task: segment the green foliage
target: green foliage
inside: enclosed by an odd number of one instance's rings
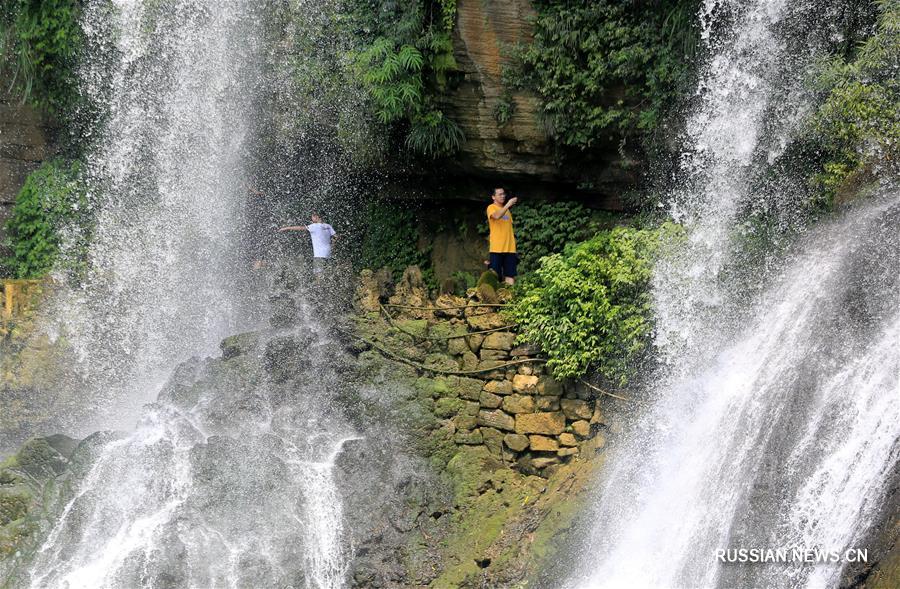
[[[405,268],[411,265],[419,265],[427,281],[431,276],[428,252],[419,249],[419,226],[414,209],[406,203],[375,202],[369,204],[365,216],[366,228],[360,251],[359,263],[363,267],[377,270],[386,267],[390,269],[395,279],[399,278]]]
[[[6,224],[8,245],[12,252],[3,264],[8,274],[17,278],[39,278],[61,263],[71,269],[76,269],[83,261],[90,229],[90,216],[85,186],[81,180],[79,164],[55,160],[46,163],[28,177],[17,198],[11,215]],[[59,257],[64,238],[70,255],[64,261]]]
[[[515,106],[516,106],[510,91],[506,90],[499,98],[492,109],[492,113],[494,118],[500,126],[507,124],[511,119],[515,111]]]
[[[81,0],[10,0],[0,11],[0,56],[4,70],[8,71],[12,80],[11,85],[25,100],[54,114],[64,114],[72,105],[77,98],[76,81],[74,71],[75,64],[82,42],[82,33],[79,21],[81,10]]]
[[[652,328],[650,298],[648,287],[654,261],[664,244],[681,235],[680,226],[668,223],[655,230],[619,227],[599,233],[588,241],[567,247],[564,253],[551,255],[542,259],[539,268],[523,282],[509,312],[512,320],[520,326],[521,339],[541,345],[548,358],[548,369],[557,378],[578,377],[593,369],[617,384],[625,384],[632,375],[642,355],[649,345]]]
[[[462,129],[437,106],[437,96],[446,89],[458,67],[454,57],[451,33],[456,17],[456,0],[425,1],[421,2],[394,3],[377,2],[360,6],[353,12],[362,38],[371,40],[353,53],[354,75],[366,91],[376,118],[384,125],[401,130],[405,135],[404,144],[412,152],[435,158],[452,154],[458,151],[465,139]],[[395,12],[396,21],[388,23],[381,12]]]
[[[814,176],[814,184],[824,192],[827,201],[831,200],[836,192],[846,181],[874,163],[896,169],[900,144],[900,79],[897,75],[897,65],[900,61],[900,3],[896,0],[883,0],[877,4],[880,12],[877,31],[862,44],[854,58],[848,60],[838,56],[822,66],[816,83],[824,98],[822,103],[812,120],[813,131],[820,145],[828,155],[819,173]]]
[[[591,2],[571,2],[560,0],[536,1],[538,13],[533,42],[522,54],[517,83],[533,90],[541,96],[549,130],[563,145],[584,150],[620,134],[654,129],[660,122],[663,112],[676,99],[688,80],[698,39],[695,16],[699,5],[698,0],[665,0],[658,2],[614,2],[610,0]]]
[[[540,258],[563,250],[567,244],[583,241],[593,235],[604,226],[611,224],[611,219],[604,215],[590,210],[582,204],[572,201],[546,202],[528,202],[518,204],[513,208],[514,228],[519,258],[519,273],[532,271],[538,267]],[[487,230],[487,222],[482,229]]]

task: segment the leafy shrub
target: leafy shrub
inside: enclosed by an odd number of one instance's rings
[[[814,183],[822,190],[829,201],[840,186],[871,163],[879,163],[896,167],[900,148],[900,80],[897,76],[897,65],[900,61],[900,2],[884,0],[878,3],[880,12],[877,31],[860,47],[854,59],[835,58],[823,65],[816,81],[824,99],[812,120],[813,131],[827,155],[820,171],[814,177]]]
[[[9,0],[0,11],[0,57],[6,70],[13,80],[12,84],[26,101],[55,114],[64,114],[77,97],[74,67],[82,41],[82,32],[80,26],[81,0]]]
[[[419,265],[427,281],[433,282],[433,273],[430,268],[428,252],[418,249],[419,235],[418,223],[415,212],[408,204],[383,202],[376,201],[369,204],[365,216],[366,228],[360,251],[359,262],[362,267],[374,269],[389,268],[396,280],[409,265]]]
[[[533,90],[542,98],[550,132],[565,146],[585,149],[612,136],[639,130],[651,130],[658,124],[666,107],[676,98],[688,79],[698,37],[695,21],[699,2],[695,0],[665,0],[658,2],[614,2],[610,0],[591,2],[571,2],[559,0],[545,0],[535,3],[538,11],[533,42],[521,55],[517,84]]]
[[[73,269],[82,262],[86,249],[90,226],[90,216],[85,187],[80,178],[80,167],[78,163],[68,163],[62,160],[56,160],[46,163],[28,177],[17,198],[11,215],[6,224],[8,245],[13,253],[4,262],[7,273],[17,278],[39,278],[58,265],[64,235],[69,241],[71,257],[66,258],[65,265]]]
[[[462,129],[438,107],[438,95],[445,90],[458,67],[454,57],[451,33],[456,17],[456,0],[425,1],[421,2],[357,2],[351,13],[356,25],[356,34],[367,40],[353,55],[355,77],[367,92],[375,116],[382,124],[403,129],[405,146],[413,152],[435,158],[456,153],[465,139]]]
[[[578,377],[593,369],[617,384],[625,384],[634,371],[649,343],[652,329],[650,296],[647,289],[654,261],[662,245],[680,234],[680,227],[668,223],[653,231],[621,227],[601,232],[587,241],[567,247],[564,253],[547,256],[541,260],[539,268],[524,281],[508,313],[520,327],[520,339],[541,345],[548,357],[548,369],[557,378]]]

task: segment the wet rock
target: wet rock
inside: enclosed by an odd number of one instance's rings
[[[557,452],[558,457],[565,457],[577,455],[579,453],[579,449],[576,447],[566,447],[564,448],[560,448]]]
[[[580,437],[585,438],[589,436],[590,432],[590,425],[588,421],[584,420],[581,420],[573,422],[571,427],[573,432]]]
[[[560,400],[558,397],[538,396],[539,397],[534,397],[537,411],[558,411],[560,408]]]
[[[514,429],[516,433],[523,434],[539,434],[555,436],[564,432],[565,428],[565,415],[559,412],[545,413],[521,414],[516,416]]]
[[[253,352],[257,349],[259,341],[259,334],[255,333],[245,333],[228,337],[220,342],[220,347],[223,359],[228,360],[246,354]]]
[[[516,419],[500,410],[489,411],[481,410],[478,414],[478,424],[481,426],[490,427],[502,430],[511,431],[516,430]]]
[[[559,459],[555,456],[550,456],[546,457],[532,457],[531,462],[532,467],[539,470],[544,469],[549,466],[555,465],[559,463]]]
[[[447,355],[442,353],[433,353],[426,355],[423,364],[429,368],[441,371],[452,371],[457,370],[458,366],[457,362],[454,359]]]
[[[264,354],[264,367],[274,381],[280,383],[288,380],[311,366],[308,349],[312,341],[312,335],[307,332],[302,334],[274,337],[266,343]]]
[[[356,311],[362,313],[379,311],[381,290],[377,280],[373,271],[369,269],[363,269],[358,278],[353,301],[353,306]]]
[[[466,401],[463,410],[464,415],[477,416],[480,410],[480,403],[473,401]]]
[[[578,400],[562,399],[560,403],[562,411],[569,420],[583,420],[590,419],[593,414],[593,410],[586,401]]]
[[[468,399],[477,400],[480,398],[480,394],[483,388],[483,381],[474,378],[462,377],[458,377],[454,384],[455,388],[459,391],[461,396]]]
[[[503,362],[496,360],[481,360],[478,365],[478,370],[483,370],[483,374],[485,378],[498,379],[505,377],[504,372],[497,367],[502,366]],[[490,370],[495,368],[497,370]]]
[[[476,287],[476,297],[480,302],[488,304],[498,304],[499,298],[496,289],[488,284],[481,284]]]
[[[470,350],[465,338],[452,338],[447,341],[447,345],[448,353],[458,356],[464,355],[465,353],[470,352]]]

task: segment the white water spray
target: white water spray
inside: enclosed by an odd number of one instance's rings
[[[798,96],[804,60],[788,54],[778,32],[791,6],[779,0],[759,0],[749,3],[726,3],[735,12],[734,35],[713,55],[701,79],[701,104],[687,124],[691,152],[683,161],[682,189],[674,195],[673,215],[689,228],[688,246],[657,266],[653,285],[659,344],[669,368],[650,392],[652,406],[616,452],[598,494],[594,531],[584,544],[584,567],[567,585],[586,589],[630,587],[836,587],[845,563],[814,567],[793,563],[744,567],[723,565],[715,557],[716,549],[801,547],[842,551],[864,540],[873,516],[883,503],[885,487],[898,462],[900,423],[897,340],[900,323],[896,307],[900,260],[896,225],[900,212],[896,190],[806,235],[789,256],[781,273],[748,308],[721,271],[733,260],[736,218],[752,199],[778,200],[779,193],[752,194],[751,187],[760,152],[787,143],[804,105],[772,105],[777,94]],[[720,3],[708,2],[704,13],[709,16]],[[784,118],[770,120],[776,110]]]

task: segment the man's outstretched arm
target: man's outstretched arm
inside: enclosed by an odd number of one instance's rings
[[[307,226],[303,225],[298,225],[300,226],[288,226],[282,227],[278,229],[279,232],[292,231],[302,231],[307,230]]]

